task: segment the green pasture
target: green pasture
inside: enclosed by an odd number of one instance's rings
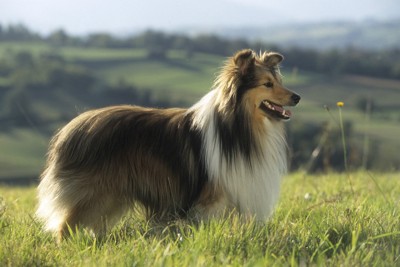
[[[0,132],[0,146],[1,150],[0,155],[0,177],[5,178],[19,177],[36,175],[43,169],[44,161],[48,145],[48,141],[46,137],[45,139],[42,134],[36,131],[36,129],[16,129],[9,132]]]
[[[5,58],[10,54],[12,53],[16,53],[26,51],[31,53],[35,55],[37,55],[51,51],[52,51],[53,48],[47,44],[43,42],[18,42],[2,41],[0,44],[0,58],[4,59]]]
[[[0,266],[7,266],[400,266],[400,212],[398,204],[400,191],[399,174],[387,174],[362,172],[357,173],[311,176],[300,173],[292,174],[284,178],[280,201],[272,218],[267,223],[256,223],[252,221],[240,221],[234,213],[227,219],[213,220],[196,225],[185,221],[176,221],[167,226],[150,224],[131,213],[127,214],[119,224],[102,240],[98,240],[81,230],[58,245],[51,235],[42,231],[42,223],[36,219],[34,212],[36,207],[36,192],[34,187],[14,187],[0,186]]]

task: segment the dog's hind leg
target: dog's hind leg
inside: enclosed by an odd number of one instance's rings
[[[65,237],[69,236],[70,231],[74,231],[78,228],[83,227],[88,228],[93,231],[94,235],[100,238],[104,236],[108,230],[114,225],[127,209],[127,204],[114,197],[101,195],[101,198],[92,198],[88,201],[84,202],[80,202],[72,208],[67,211],[64,221],[59,225],[58,234],[58,241],[61,241]]]

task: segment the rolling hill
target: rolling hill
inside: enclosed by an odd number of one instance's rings
[[[344,21],[336,21],[328,22],[288,24],[256,27],[229,28],[215,29],[217,30],[208,29],[218,35],[233,38],[246,38],[252,40],[260,40],[266,42],[273,43],[282,47],[302,47],[322,50],[335,48],[336,49],[351,47],[356,47],[364,49],[376,49],[378,50],[392,48],[398,48],[400,41],[400,20],[379,21],[377,20],[367,20],[358,22]]]
[[[399,166],[398,151],[400,147],[398,140],[400,133],[400,104],[398,100],[400,92],[400,81],[359,76],[333,76],[307,72],[283,65],[284,83],[290,88],[302,95],[302,100],[299,106],[293,109],[294,117],[289,127],[295,127],[309,123],[322,124],[329,121],[335,128],[337,119],[336,102],[341,100],[345,102],[344,112],[345,120],[351,121],[356,134],[356,142],[362,142],[365,135],[388,158],[387,165],[379,167],[396,170]],[[41,43],[36,44],[28,43],[24,44],[2,43],[0,47],[0,59],[7,59],[7,54],[19,51],[29,51],[35,55],[48,51],[61,55],[69,62],[85,67],[99,80],[112,84],[120,83],[133,84],[141,88],[151,88],[156,99],[168,98],[183,106],[188,106],[194,103],[211,88],[215,75],[225,59],[215,55],[195,53],[189,57],[181,51],[170,51],[165,59],[160,60],[147,58],[144,50],[124,49],[108,49],[65,47],[56,49]],[[83,92],[60,91],[51,95],[35,93],[29,94],[29,102],[33,109],[49,122],[42,125],[31,123],[29,127],[15,127],[0,132],[0,177],[17,177],[36,176],[43,166],[48,140],[52,132],[63,124],[69,118],[93,106]],[[364,99],[372,99],[375,108],[370,120],[365,120],[365,113],[359,106]],[[17,109],[29,122],[30,114],[24,111],[24,105]],[[0,81],[4,86],[9,82],[4,78]],[[131,99],[124,99],[124,104],[129,104]],[[326,107],[330,107],[330,112],[326,112]]]

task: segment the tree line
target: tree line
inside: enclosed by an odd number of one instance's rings
[[[177,50],[186,51],[188,56],[197,52],[228,56],[243,48],[252,48],[256,50],[276,50],[286,55],[285,66],[295,67],[305,70],[327,74],[347,74],[364,75],[383,78],[400,78],[400,47],[380,51],[362,49],[358,47],[349,47],[345,49],[333,49],[325,51],[296,47],[282,48],[275,45],[261,42],[252,42],[245,39],[228,39],[204,33],[193,37],[181,34],[166,33],[158,31],[148,30],[136,35],[124,37],[117,37],[107,33],[95,33],[82,37],[70,35],[65,30],[57,30],[45,37],[31,31],[23,25],[12,25],[5,27],[0,25],[0,41],[45,41],[54,46],[66,46],[112,48],[143,48],[148,50],[150,55],[163,58],[169,50]]]

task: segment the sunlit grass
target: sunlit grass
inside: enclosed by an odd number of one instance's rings
[[[253,222],[242,223],[234,216],[227,220],[216,220],[196,226],[183,221],[174,223],[167,227],[151,225],[129,213],[109,234],[103,241],[94,239],[82,230],[58,246],[50,235],[41,231],[41,224],[33,217],[36,204],[34,188],[22,188],[0,187],[0,234],[2,238],[0,249],[0,266],[7,266],[135,266],[305,266],[311,265],[322,266],[396,266],[400,264],[400,211],[398,205],[400,189],[400,174],[373,174],[376,184],[369,178],[367,173],[352,173],[354,195],[350,189],[345,175],[336,174],[307,176],[301,173],[293,174],[284,179],[280,202],[273,217],[264,225]]]

